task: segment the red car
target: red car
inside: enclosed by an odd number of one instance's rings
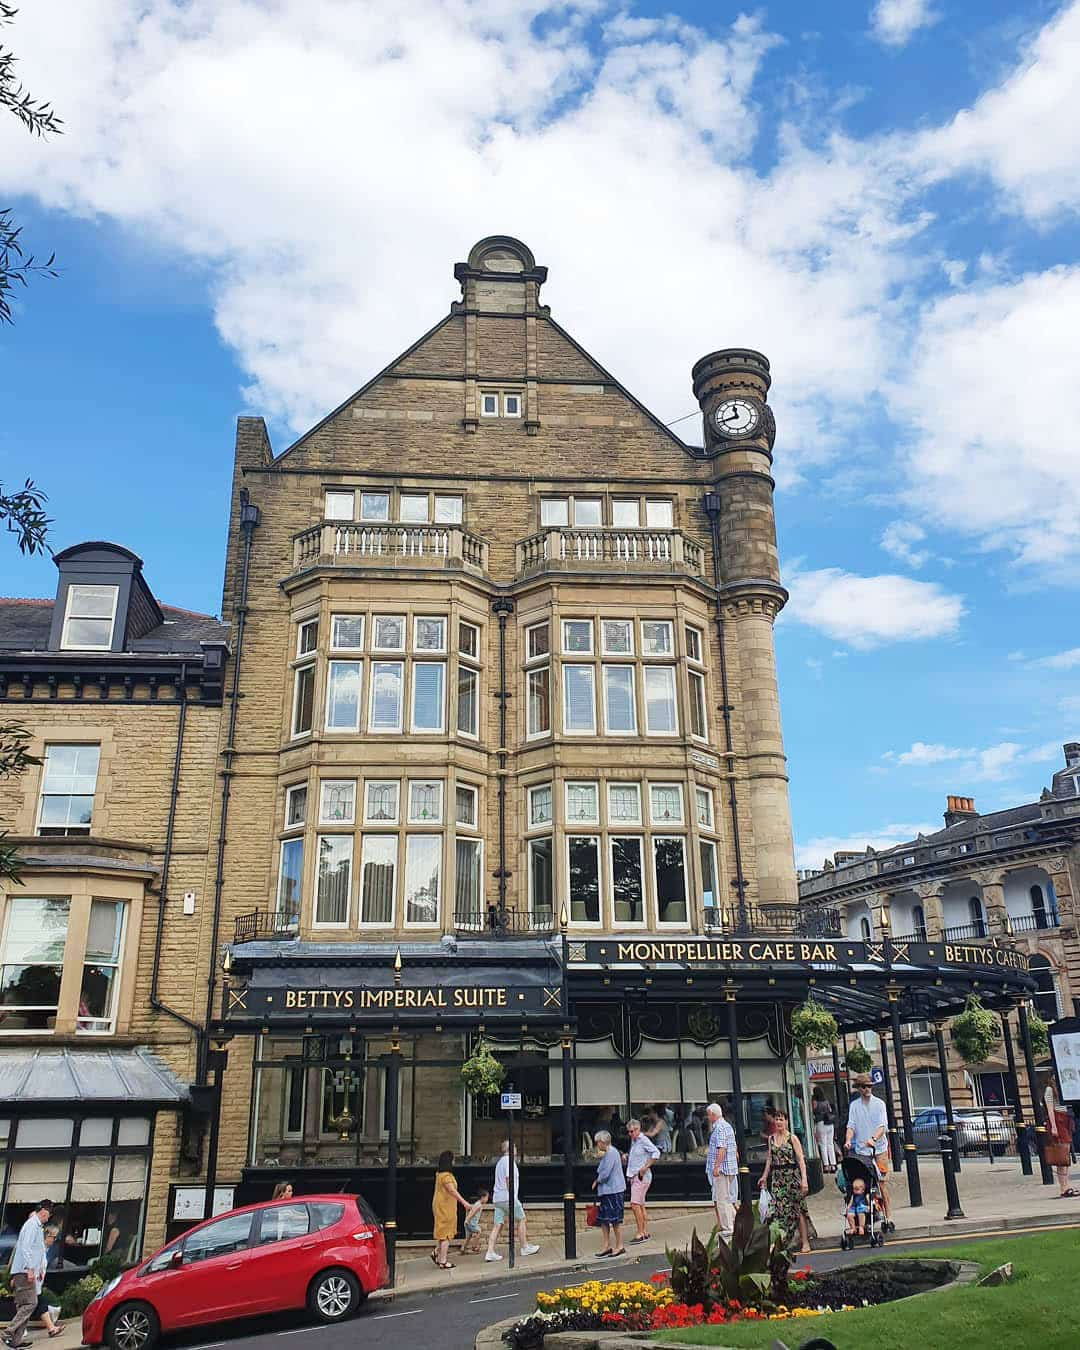
[[[136,1267],[107,1283],[82,1315],[82,1339],[87,1346],[109,1345],[112,1350],[150,1350],[161,1334],[230,1319],[306,1308],[322,1323],[339,1323],[354,1313],[367,1295],[389,1283],[383,1230],[361,1198],[352,1195],[332,1194],[299,1197],[244,1207],[199,1224]]]

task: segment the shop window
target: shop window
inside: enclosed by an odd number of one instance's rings
[[[414,662],[412,674],[413,683],[412,696],[412,731],[417,732],[443,732],[445,719],[445,662]]]
[[[607,734],[636,734],[636,703],[634,669],[632,665],[606,665],[602,666],[604,714],[604,729]]]
[[[365,824],[397,824],[399,813],[399,800],[400,784],[394,780],[369,780],[365,786]]]
[[[301,828],[306,822],[307,784],[299,784],[291,786],[286,789],[286,799],[284,825],[285,829]]]
[[[329,661],[326,702],[326,729],[332,731],[355,732],[359,731],[362,682],[362,663],[353,661]]]
[[[711,841],[703,840],[700,843],[701,877],[703,904],[706,911],[716,909],[719,905],[719,899],[717,889],[717,879],[715,846]]]
[[[67,591],[65,616],[60,646],[65,649],[106,651],[111,649],[119,587],[111,585],[89,584],[70,584]]]
[[[677,735],[678,727],[675,698],[674,670],[667,666],[645,666],[643,670],[646,730],[646,735]]]
[[[641,810],[640,787],[635,782],[626,784],[608,784],[608,816],[610,824],[641,824]]]
[[[568,863],[568,888],[571,922],[598,924],[600,920],[600,872],[599,839],[594,836],[578,836],[570,835],[567,839]]]
[[[552,789],[550,784],[542,784],[528,789],[528,812],[529,828],[532,829],[550,825],[552,821]]]
[[[324,519],[338,521],[352,521],[354,517],[354,493],[350,491],[327,491],[324,496]]]
[[[363,651],[364,618],[362,615],[346,615],[336,614],[331,616],[331,649],[338,651]]]
[[[405,651],[405,617],[401,615],[376,615],[373,619],[373,649],[377,651]]]
[[[551,837],[529,840],[528,851],[529,900],[531,918],[538,923],[550,922],[553,914],[554,896],[553,871],[553,847]]]
[[[91,904],[76,1030],[83,1032],[107,1033],[114,1031],[123,932],[126,906],[121,902],[93,898]]]
[[[393,923],[397,859],[397,836],[367,835],[363,838],[361,869],[362,886],[361,905],[361,923],[367,925],[388,925]]]
[[[564,730],[566,734],[594,734],[596,729],[595,712],[595,672],[592,665],[563,664],[563,712]]]
[[[253,1215],[249,1213],[240,1213],[227,1216],[189,1234],[185,1237],[183,1245],[183,1264],[189,1265],[217,1257],[243,1252],[249,1245]]]
[[[117,1143],[121,1146],[135,1146],[148,1144],[150,1136],[150,1121],[144,1117],[121,1117],[118,1124]]]
[[[442,781],[410,781],[408,785],[408,823],[434,825],[442,823]]]
[[[348,923],[352,859],[352,835],[319,835],[318,840],[318,862],[315,925],[343,927]]]
[[[431,926],[437,924],[440,916],[439,909],[442,851],[442,836],[434,834],[406,836],[404,884],[405,921],[407,925]]]
[[[639,924],[644,922],[644,889],[642,851],[642,841],[639,837],[627,836],[617,836],[610,839],[611,865],[611,884],[614,920],[616,927],[623,924]]]
[[[361,521],[374,523],[383,522],[388,522],[390,518],[390,493],[376,492],[365,492],[361,494],[360,517]]]
[[[402,728],[402,711],[404,667],[402,662],[377,661],[372,663],[369,724],[368,728],[371,733],[399,733]]]
[[[100,749],[98,745],[48,744],[45,749],[42,774],[37,833],[42,836],[71,836],[88,835],[91,830],[93,805],[98,773]]]
[[[659,923],[664,924],[685,924],[687,920],[686,879],[684,840],[680,837],[667,837],[653,836],[654,864],[654,881]]]
[[[53,1030],[58,1006],[70,904],[67,898],[14,896],[7,899],[0,983],[0,1000],[2,1004],[2,1029],[7,1030]]]
[[[456,872],[455,916],[458,921],[479,921],[483,906],[482,863],[482,844],[481,840],[457,838],[455,850]]]
[[[566,800],[567,820],[569,824],[599,824],[598,784],[591,782],[571,782],[566,784]]]

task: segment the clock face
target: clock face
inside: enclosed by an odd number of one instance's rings
[[[755,403],[743,398],[731,398],[719,404],[714,413],[714,423],[717,431],[723,436],[736,438],[750,436],[757,428],[761,419],[761,414]]]

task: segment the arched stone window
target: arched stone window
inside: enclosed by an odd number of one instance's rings
[[[913,907],[912,914],[913,933],[916,940],[921,941],[927,941],[927,933],[924,909],[920,904]]]
[[[870,941],[872,936],[871,925],[868,917],[864,916],[860,920],[860,934],[863,941]]]
[[[1036,980],[1038,992],[1033,997],[1034,1006],[1046,1022],[1054,1022],[1060,1015],[1060,1001],[1056,977],[1050,961],[1039,953],[1030,957],[1029,971]]]
[[[969,901],[969,907],[970,923],[973,929],[973,935],[983,939],[987,934],[985,917],[980,897],[974,896]]]

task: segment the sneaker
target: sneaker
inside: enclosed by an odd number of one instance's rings
[[[537,1253],[540,1249],[539,1245],[530,1243],[525,1245],[521,1250],[521,1256],[528,1256]]]
[[[490,1251],[485,1253],[484,1260],[488,1262],[499,1261],[503,1260],[502,1254]]]

